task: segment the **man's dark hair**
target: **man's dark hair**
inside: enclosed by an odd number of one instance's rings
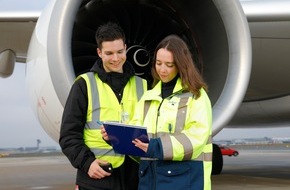
[[[120,39],[122,39],[125,44],[126,40],[124,32],[122,28],[118,25],[115,23],[109,22],[105,24],[99,26],[96,32],[95,39],[96,37],[96,41],[98,48],[102,49],[102,42],[107,41],[112,41]]]

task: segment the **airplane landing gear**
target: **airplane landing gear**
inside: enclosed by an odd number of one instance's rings
[[[218,145],[214,144],[213,145],[213,150],[212,167],[212,175],[217,175],[221,173],[223,166],[223,159],[221,151]]]

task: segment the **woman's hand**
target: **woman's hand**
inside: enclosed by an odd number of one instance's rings
[[[146,153],[147,153],[149,143],[148,145],[148,143],[144,143],[140,140],[138,139],[134,139],[132,142],[134,145],[142,150]]]

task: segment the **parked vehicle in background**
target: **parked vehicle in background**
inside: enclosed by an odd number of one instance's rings
[[[239,152],[235,149],[225,146],[219,146],[221,151],[222,155],[233,156],[238,156],[239,154]]]

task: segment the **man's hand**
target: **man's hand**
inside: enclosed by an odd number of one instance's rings
[[[104,164],[102,165],[109,163],[107,162],[102,160],[96,159],[90,166],[88,173],[88,175],[92,178],[98,179],[102,179],[103,178],[111,175],[111,173],[109,173],[103,170],[100,165]]]

